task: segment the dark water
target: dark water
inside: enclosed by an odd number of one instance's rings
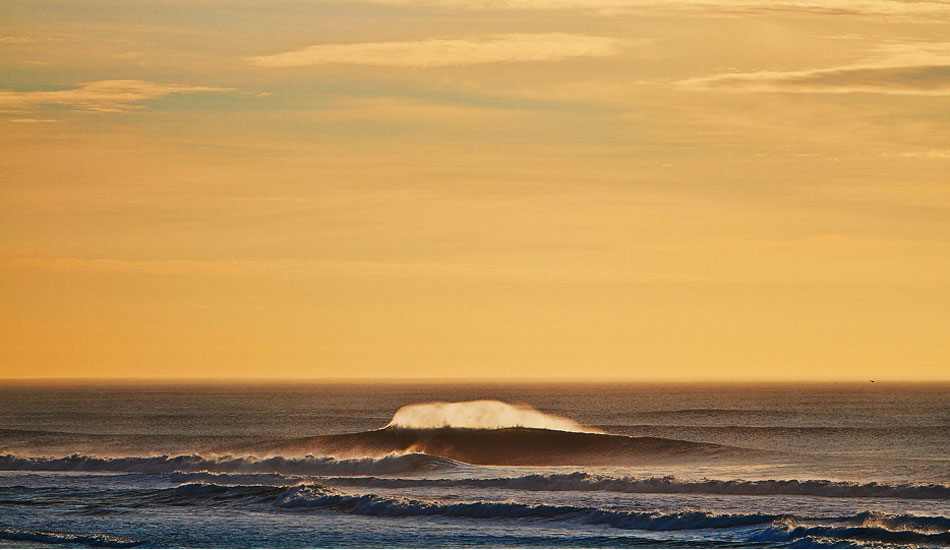
[[[660,546],[860,546],[945,547],[950,545],[950,384],[753,385],[563,384],[399,385],[333,384],[125,386],[121,385],[49,386],[9,383],[0,389],[0,546],[338,546],[482,546],[583,547]],[[417,403],[482,399],[527,405],[546,414],[573,419],[597,434],[524,428],[486,429],[386,427],[399,407]]]

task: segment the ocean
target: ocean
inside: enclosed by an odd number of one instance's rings
[[[950,547],[950,384],[855,383],[851,384],[468,383],[464,384],[405,383],[145,384],[5,382],[0,387],[0,547],[416,547]]]

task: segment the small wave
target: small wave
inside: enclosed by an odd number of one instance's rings
[[[862,543],[937,546],[946,546],[950,541],[950,533],[933,534],[902,530],[896,531],[878,527],[811,525],[789,525],[769,528],[751,538],[751,542],[770,543],[793,543],[805,540],[828,541],[842,541]]]
[[[161,489],[147,499],[149,502],[170,505],[193,505],[197,504],[231,506],[237,506],[272,502],[288,489],[283,486],[257,485],[221,485],[209,483],[187,483],[171,489]]]
[[[889,498],[950,500],[950,486],[935,484],[895,484],[839,482],[823,480],[763,480],[759,481],[719,480],[683,481],[670,476],[646,478],[616,477],[593,475],[582,472],[568,474],[539,474],[510,478],[428,479],[408,479],[365,477],[359,478],[331,478],[323,480],[329,483],[351,486],[379,488],[440,487],[460,487],[536,491],[597,491],[627,493],[750,495],[756,496],[779,495],[792,495],[845,498]]]
[[[450,469],[458,464],[449,459],[417,453],[387,456],[380,458],[341,459],[308,456],[301,458],[287,458],[279,456],[260,459],[252,457],[218,457],[210,458],[197,455],[103,458],[78,455],[57,458],[45,457],[20,457],[13,455],[0,455],[0,470],[33,471],[107,471],[137,473],[207,472],[216,473],[236,473],[251,474],[256,473],[292,475],[389,475]]]
[[[30,531],[11,529],[0,529],[0,540],[19,541],[55,545],[61,544],[75,546],[107,548],[132,548],[142,545],[142,542],[104,535],[94,534],[80,534],[58,533],[39,531]]]
[[[855,521],[865,527],[879,527],[894,531],[911,531],[929,534],[950,533],[950,518],[939,516],[917,516],[908,514],[892,515],[883,514],[878,512],[867,512],[855,515]]]

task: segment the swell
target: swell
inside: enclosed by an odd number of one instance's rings
[[[457,428],[411,429],[388,427],[378,430],[349,434],[328,435],[288,440],[271,447],[250,447],[244,451],[269,454],[316,453],[338,456],[376,456],[394,453],[417,452],[478,465],[541,466],[570,465],[592,466],[653,464],[674,461],[735,459],[765,456],[764,452],[715,444],[654,437],[636,437],[595,433],[571,432],[532,428],[472,429]]]
[[[444,458],[414,453],[396,456],[385,456],[377,458],[341,459],[308,456],[299,458],[274,457],[259,459],[251,457],[204,457],[196,455],[103,458],[78,455],[57,458],[45,457],[21,457],[14,455],[0,455],[0,470],[17,471],[61,471],[149,473],[195,472],[300,475],[322,476],[331,475],[389,475],[450,469],[457,465],[452,461]]]
[[[950,486],[937,484],[896,484],[839,482],[824,480],[762,480],[758,481],[726,480],[685,481],[670,477],[633,478],[602,476],[577,472],[569,474],[539,474],[510,478],[426,479],[408,479],[365,477],[357,478],[324,478],[324,482],[355,487],[394,489],[420,487],[498,489],[533,491],[569,491],[668,494],[709,494],[758,496],[785,495],[848,498],[885,498],[950,500]]]

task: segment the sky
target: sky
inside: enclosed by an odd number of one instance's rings
[[[193,0],[5,0],[0,7],[0,378],[404,378],[950,380],[950,5],[946,0]]]

